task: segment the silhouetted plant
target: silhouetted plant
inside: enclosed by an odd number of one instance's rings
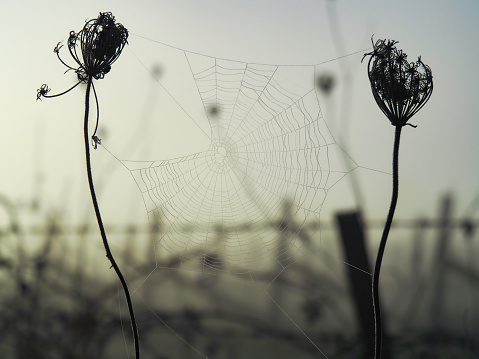
[[[393,192],[389,211],[379,246],[373,277],[372,287],[373,303],[375,319],[375,358],[379,359],[381,355],[382,343],[382,330],[380,304],[378,287],[380,270],[387,239],[394,215],[398,197],[398,161],[400,137],[402,127],[406,125],[415,126],[408,123],[409,119],[421,109],[430,98],[433,88],[432,73],[430,68],[422,62],[420,56],[416,62],[407,63],[407,56],[403,51],[396,48],[397,41],[391,40],[378,40],[373,46],[374,50],[363,57],[370,56],[368,64],[368,74],[374,99],[380,108],[395,128],[395,135],[393,155]]]
[[[107,256],[122,284],[128,305],[135,343],[136,358],[139,358],[138,332],[130,295],[126,282],[110,250],[96,197],[91,170],[90,148],[88,128],[90,94],[92,87],[96,103],[97,115],[95,130],[91,137],[93,148],[102,142],[96,135],[99,119],[99,108],[97,95],[93,83],[93,79],[102,79],[111,70],[111,66],[118,58],[127,42],[128,32],[121,24],[117,23],[114,16],[109,12],[99,13],[98,18],[87,21],[82,30],[78,32],[71,31],[68,40],[68,47],[70,54],[78,66],[77,68],[68,65],[60,56],[60,51],[63,46],[59,43],[55,46],[54,51],[62,64],[77,74],[78,82],[68,90],[56,95],[48,95],[50,89],[45,83],[37,91],[37,100],[43,97],[50,98],[62,95],[70,91],[81,83],[86,83],[84,126],[84,134],[87,174],[93,204],[104,246]]]

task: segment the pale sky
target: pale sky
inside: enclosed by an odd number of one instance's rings
[[[164,90],[151,77],[147,70],[159,65],[165,75],[175,64],[174,49],[160,45],[153,40],[181,49],[211,56],[255,63],[314,65],[371,47],[371,36],[399,40],[398,47],[408,54],[409,61],[415,61],[419,55],[431,67],[434,79],[434,89],[430,102],[411,120],[418,128],[406,127],[403,132],[400,154],[400,195],[396,218],[411,219],[418,215],[435,216],[439,196],[448,190],[457,196],[457,214],[461,215],[479,193],[479,140],[479,123],[476,112],[479,76],[476,66],[479,53],[477,17],[479,13],[479,3],[475,1],[416,1],[388,2],[376,0],[352,1],[293,0],[277,1],[186,0],[178,1],[111,1],[87,0],[77,4],[64,1],[0,2],[0,39],[2,43],[0,102],[0,113],[3,129],[0,133],[1,153],[0,193],[15,202],[26,202],[35,196],[41,197],[43,208],[62,211],[69,220],[88,213],[90,204],[85,171],[82,127],[83,123],[84,87],[59,98],[35,101],[36,89],[46,82],[55,94],[74,84],[75,74],[67,73],[52,51],[57,42],[66,41],[71,30],[80,31],[86,19],[95,18],[100,11],[110,11],[130,32],[129,43],[109,74],[96,84],[101,106],[101,125],[107,133],[103,137],[108,148],[122,159],[166,159],[191,153],[203,143],[194,125],[175,118],[175,112],[156,116],[158,103],[154,99],[165,95]],[[359,166],[390,173],[394,130],[378,108],[372,97],[361,52],[341,60],[328,62],[316,69],[333,72],[339,83],[333,95],[321,104],[323,114],[335,137],[341,136],[347,145],[349,154]],[[142,199],[129,173],[103,150],[93,151],[94,173],[106,222],[146,221]],[[358,174],[365,201],[366,214],[372,219],[384,219],[389,204],[391,181],[390,176],[361,169]],[[328,220],[335,210],[353,208],[354,200],[346,178],[329,193],[322,213]],[[176,88],[173,80],[164,85],[177,99],[190,89]],[[144,131],[138,125],[150,110],[153,117]],[[179,74],[178,82],[188,81],[189,73]],[[63,48],[63,59],[69,60],[67,48]],[[35,180],[40,172],[42,180],[41,187]],[[127,144],[136,151],[124,151]]]

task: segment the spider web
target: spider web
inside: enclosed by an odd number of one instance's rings
[[[188,97],[181,85],[155,79],[162,90],[161,101],[166,113],[160,116],[175,121],[183,118],[206,140],[197,142],[199,149],[188,154],[165,159],[161,154],[153,160],[122,160],[106,149],[128,169],[141,193],[150,223],[156,229],[153,241],[154,268],[146,277],[135,283],[133,290],[149,311],[185,345],[205,358],[201,350],[166,322],[157,306],[155,286],[166,281],[165,273],[175,273],[167,270],[180,270],[184,273],[200,273],[203,278],[230,278],[253,289],[248,295],[254,296],[255,291],[267,297],[281,316],[323,356],[327,357],[317,342],[310,337],[278,293],[278,280],[288,268],[301,266],[301,259],[311,253],[311,238],[319,238],[320,213],[329,191],[349,173],[359,167],[341,148],[334,139],[321,112],[320,101],[315,85],[318,65],[282,65],[251,63],[208,56],[170,47],[166,50],[177,53],[175,61],[187,74],[193,95]],[[229,304],[219,305],[216,297],[214,305],[228,308]],[[211,295],[220,296],[212,288]]]
[[[157,267],[163,266],[167,258],[177,258],[168,267],[206,272],[212,274],[230,273],[252,285],[256,284],[255,273],[261,271],[261,282],[265,282],[263,269],[274,266],[280,271],[304,256],[301,236],[311,223],[318,223],[321,209],[329,189],[357,165],[351,161],[351,168],[335,170],[331,164],[332,157],[336,159],[341,150],[334,140],[323,118],[314,84],[314,66],[304,67],[254,64],[222,59],[184,52],[186,61],[197,89],[197,94],[207,117],[209,132],[203,131],[209,140],[208,147],[199,152],[173,159],[152,161],[121,161],[129,169],[142,194],[150,220],[161,228],[161,235],[154,244]],[[298,70],[310,84],[307,88],[297,84]],[[272,272],[270,281],[279,274]]]

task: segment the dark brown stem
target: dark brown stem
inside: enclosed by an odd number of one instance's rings
[[[90,191],[96,216],[107,257],[115,271],[122,285],[127,302],[130,318],[134,338],[135,354],[136,359],[140,359],[139,348],[139,339],[137,326],[129,291],[127,284],[111,252],[106,235],[95,193],[91,169],[90,150],[90,142],[88,134],[89,103],[93,77],[89,75],[86,92],[85,101],[84,133],[86,161],[87,172]]]
[[[387,240],[393,219],[398,197],[398,189],[399,185],[398,172],[398,162],[400,137],[402,126],[398,124],[396,127],[393,154],[393,188],[391,201],[389,211],[379,246],[372,282],[372,291],[374,312],[375,328],[375,359],[381,359],[382,343],[382,327],[379,294],[379,279],[381,266]]]

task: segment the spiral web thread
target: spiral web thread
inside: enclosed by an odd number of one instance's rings
[[[185,52],[185,57],[208,120],[210,145],[202,151],[179,158],[155,161],[121,161],[130,171],[142,194],[149,217],[161,229],[161,236],[154,242],[156,266],[206,272],[210,274],[228,273],[251,285],[257,285],[255,274],[261,270],[261,282],[268,284],[283,270],[304,255],[302,239],[305,232],[317,231],[320,211],[329,189],[357,166],[352,160],[350,168],[336,171],[331,165],[331,155],[343,155],[323,119],[314,83],[315,66],[303,68],[299,73],[310,75],[309,88],[297,84],[298,67],[290,66],[251,64]],[[265,282],[264,270],[271,269],[269,278]]]
[[[329,190],[350,172],[359,167],[336,142],[323,118],[315,83],[320,65],[281,65],[250,63],[212,57],[168,46],[184,56],[184,67],[190,70],[191,78],[196,88],[196,97],[204,111],[203,117],[193,116],[191,109],[156,78],[163,96],[199,128],[208,140],[205,147],[188,155],[164,160],[144,161],[121,160],[100,143],[108,152],[128,169],[141,192],[150,223],[157,231],[152,234],[155,268],[132,287],[134,293],[144,305],[181,344],[204,358],[208,357],[198,346],[174,328],[162,316],[154,287],[164,283],[171,270],[200,274],[202,279],[213,278],[216,284],[221,276],[229,278],[265,295],[275,309],[275,317],[279,314],[323,357],[328,358],[318,339],[309,335],[302,322],[282,301],[276,285],[286,269],[301,267],[300,259],[316,250],[309,239],[318,238],[320,213]],[[208,281],[203,284],[208,289],[212,282]],[[211,294],[216,296],[219,292],[212,290]],[[143,61],[133,54],[144,67]]]

